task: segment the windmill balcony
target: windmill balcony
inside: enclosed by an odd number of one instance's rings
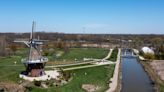
[[[27,58],[22,59],[21,62],[25,64],[40,63],[43,63],[48,62],[48,58],[44,57],[39,58],[41,59],[34,60],[30,60]]]

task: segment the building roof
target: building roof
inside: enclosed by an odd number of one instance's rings
[[[150,53],[154,54],[154,51],[148,47],[143,47],[141,50],[145,53]]]

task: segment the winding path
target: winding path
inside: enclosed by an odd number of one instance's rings
[[[87,66],[81,66],[81,68],[84,68],[84,67],[87,68],[87,67],[91,67],[91,66],[94,67],[94,66],[101,66],[101,65],[114,64],[115,62],[112,62],[113,61],[105,60],[108,59],[111,56],[111,53],[112,53],[113,49],[110,49],[110,51],[109,52],[108,55],[102,59],[93,59],[93,61],[88,61],[88,62],[74,63],[74,64],[66,64],[66,65],[45,66],[45,68],[57,68],[57,67],[76,66],[76,65],[83,65],[83,64],[96,64],[96,65],[87,65]],[[76,69],[76,67],[73,67],[73,68],[67,69],[67,70]],[[104,64],[102,64],[101,62],[105,61]],[[77,67],[77,69],[80,69],[80,67]],[[107,62],[107,63],[106,63]],[[66,70],[66,69],[65,70]]]
[[[113,50],[114,49],[110,49],[109,53],[108,54],[105,58],[101,59],[93,59],[96,60],[91,62],[93,62],[92,65],[87,65],[83,66],[73,67],[63,69],[63,71],[72,70],[78,69],[87,68],[99,66],[113,64],[115,64],[115,62],[109,61],[105,59],[108,59],[110,57]]]
[[[113,51],[113,49],[110,49],[110,50],[107,56],[101,60],[105,60],[109,58],[110,58],[111,55]]]

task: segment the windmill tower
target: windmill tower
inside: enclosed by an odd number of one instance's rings
[[[42,40],[36,39],[34,38],[35,22],[33,22],[32,27],[32,32],[31,32],[29,41],[17,40],[13,41],[16,42],[20,42],[26,44],[29,48],[29,54],[27,58],[22,61],[22,62],[25,66],[26,67],[26,71],[22,72],[22,74],[23,74],[30,77],[39,77],[45,75],[44,68],[44,67],[46,63],[47,61],[48,63],[48,58],[44,57],[41,55],[41,51],[39,47],[39,46],[43,44],[46,40]]]

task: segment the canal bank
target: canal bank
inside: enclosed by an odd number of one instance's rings
[[[131,57],[125,57],[121,59],[122,75],[121,73],[122,77],[121,88],[121,92],[155,92],[154,88],[154,84],[153,86],[152,81],[148,75],[145,71],[143,67],[140,63],[138,59],[139,58],[133,57],[129,56]]]
[[[144,69],[147,73],[151,79],[152,80],[152,84],[154,84],[154,88],[156,92],[164,92],[164,80],[163,82],[159,76],[158,77],[157,71],[152,68],[151,63],[153,62],[157,62],[154,60],[147,60],[142,56],[138,55],[140,54],[136,52],[140,52],[138,50],[134,49],[133,48],[133,52],[139,56],[140,62]],[[158,69],[160,69],[159,66]]]
[[[156,92],[164,92],[164,83],[159,77],[156,73],[151,67],[149,63],[151,62],[149,61],[141,61],[141,63],[143,66],[145,70],[149,75],[150,77],[153,81],[153,83],[155,87]]]

